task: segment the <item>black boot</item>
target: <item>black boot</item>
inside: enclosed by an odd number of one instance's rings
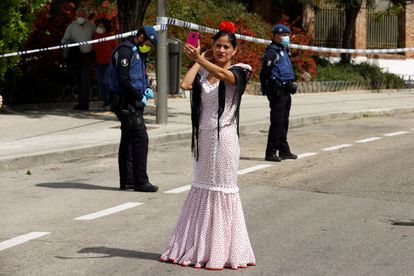
[[[279,162],[282,160],[276,153],[274,153],[269,155],[267,154],[266,153],[265,159],[266,161]]]
[[[120,184],[120,190],[123,190],[134,189],[134,185],[126,184]]]
[[[158,187],[154,185],[150,184],[152,183],[147,182],[147,183],[140,185],[138,185],[134,187],[134,191],[145,192],[156,192],[158,191]]]
[[[288,153],[279,153],[280,158],[283,160],[290,159],[292,160],[297,159],[297,155],[294,154],[290,152]]]
[[[73,107],[74,110],[87,111],[89,110],[89,105],[87,104],[78,104]]]

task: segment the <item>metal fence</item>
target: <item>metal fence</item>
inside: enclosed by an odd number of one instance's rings
[[[310,81],[296,82],[298,86],[297,93],[316,93],[325,92],[348,91],[371,90],[379,90],[392,89],[396,90],[401,89],[414,89],[414,75],[400,75],[400,78],[404,81],[403,84],[400,80],[397,84],[394,80],[381,80],[349,81],[344,80],[324,81]],[[253,94],[261,94],[260,89],[260,83],[257,83],[254,87]]]
[[[398,25],[398,16],[394,14],[380,14],[376,12],[372,9],[367,9],[367,49],[387,49],[398,48],[398,38],[399,34]]]
[[[335,48],[341,48],[342,44],[342,35],[345,25],[345,13],[343,8],[339,9],[336,5],[330,4],[322,4],[324,5],[315,10],[315,34],[313,42],[314,45],[319,46]]]
[[[370,90],[397,89],[410,89],[414,88],[414,75],[409,75],[404,78],[404,84],[396,83],[391,80],[382,80],[384,81],[377,80],[355,81],[335,80],[337,81],[318,81],[302,82],[298,82],[298,93],[313,93],[324,92],[347,91]]]
[[[342,45],[342,36],[345,25],[345,13],[344,8],[339,8],[338,5],[329,3],[321,3],[315,11],[315,34],[313,44],[317,46],[340,48]],[[366,37],[367,49],[383,49],[398,48],[398,43],[399,32],[398,27],[398,15],[394,14],[388,14],[384,12],[380,12],[380,13],[370,6],[367,10],[367,16],[366,20],[367,24],[366,28]]]
[[[405,84],[407,88],[414,88],[414,75],[400,75],[400,79],[401,78],[403,79]]]

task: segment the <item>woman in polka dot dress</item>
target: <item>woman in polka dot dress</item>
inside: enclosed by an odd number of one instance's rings
[[[220,31],[214,36],[213,41],[212,57],[207,57],[206,52],[200,55],[200,47],[195,48],[188,44],[184,45],[184,51],[195,63],[182,80],[181,88],[192,90],[191,102],[193,131],[192,147],[195,159],[194,164],[194,178],[191,189],[186,199],[178,222],[166,249],[161,257],[161,261],[177,263],[186,266],[203,267],[214,270],[219,270],[225,267],[235,269],[255,265],[255,259],[246,228],[244,216],[237,185],[237,174],[240,151],[238,139],[238,122],[241,97],[244,92],[251,70],[250,66],[246,64],[238,64],[232,65],[232,60],[237,51],[234,23],[224,21],[220,26]]]

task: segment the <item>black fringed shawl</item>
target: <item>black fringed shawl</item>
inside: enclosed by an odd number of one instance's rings
[[[192,86],[191,101],[191,108],[192,130],[192,139],[191,148],[195,158],[198,160],[198,147],[199,127],[199,123],[201,111],[201,94],[202,88],[200,80],[201,76],[197,74]],[[250,76],[251,71],[246,68],[239,66],[234,66],[229,69],[234,75],[236,79],[236,90],[233,97],[232,104],[237,106],[234,116],[235,116],[237,125],[237,134],[239,134],[239,115],[241,99],[246,87],[248,81]],[[219,120],[224,111],[225,105],[225,91],[226,89],[224,81],[220,81],[218,91],[218,117],[217,121],[218,131],[218,135],[219,137],[220,127]]]

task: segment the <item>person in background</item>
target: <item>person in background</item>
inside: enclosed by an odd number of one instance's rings
[[[103,111],[108,111],[110,104],[109,70],[109,66],[111,54],[113,50],[118,45],[117,40],[111,40],[107,41],[93,44],[93,46],[95,57],[95,71],[96,77],[100,90],[100,94],[102,102],[102,107]],[[111,36],[111,21],[105,18],[100,18],[95,21],[96,27],[96,32],[93,36],[93,40]]]
[[[236,269],[255,265],[256,261],[250,242],[246,226],[237,184],[237,173],[240,154],[238,135],[239,110],[242,96],[244,92],[252,69],[250,65],[241,63],[233,64],[233,59],[237,51],[236,45],[235,26],[230,22],[221,22],[220,30],[213,38],[212,50],[200,54],[200,45],[196,48],[187,43],[184,47],[184,52],[195,63],[183,78],[181,88],[192,91],[191,102],[191,114],[193,130],[192,148],[194,155],[194,172],[193,181],[176,226],[165,251],[161,256],[160,261],[171,262],[185,266],[204,267],[211,270],[221,270],[225,267]],[[212,57],[208,56],[212,51]]]
[[[3,104],[3,98],[0,94],[0,110],[2,108]]]
[[[138,30],[136,35],[130,36],[114,49],[111,56],[110,65],[110,79],[111,93],[113,94],[112,109],[121,123],[121,139],[119,149],[118,159],[121,190],[131,189],[142,192],[156,192],[158,187],[150,183],[147,173],[148,137],[143,116],[144,108],[147,103],[147,99],[154,98],[154,93],[148,84],[146,72],[146,61],[148,52],[157,44],[157,35],[155,29],[151,26],[143,26]]]
[[[295,73],[290,58],[289,46],[290,42],[290,29],[286,26],[278,23],[273,29],[273,34],[272,43],[265,49],[262,60],[262,68],[260,75],[261,88],[263,95],[266,95],[269,101],[270,111],[270,125],[266,150],[265,155],[265,161],[279,162],[285,159],[296,159],[297,155],[291,153],[287,138],[289,123],[289,117],[291,105],[291,94],[296,93],[297,87],[294,82],[295,78]]]
[[[78,104],[73,108],[76,110],[80,110],[84,111],[89,110],[89,101],[91,81],[91,74],[93,66],[93,46],[90,44],[85,44],[78,47],[69,48],[69,52],[66,57],[66,59],[70,64],[71,70],[76,82],[78,94]],[[71,23],[66,29],[65,33],[62,39],[62,43],[66,44],[70,43],[74,43],[91,40],[96,30],[95,24],[88,20],[89,15],[87,10],[84,8],[78,8],[76,12],[76,20]]]

